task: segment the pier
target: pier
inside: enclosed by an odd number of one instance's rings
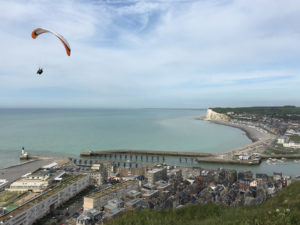
[[[143,150],[107,150],[103,151],[96,151],[82,152],[80,155],[82,160],[76,162],[80,164],[91,164],[95,160],[108,160],[116,162],[127,163],[137,162],[140,163],[168,163],[171,156],[173,163],[180,165],[181,164],[188,164],[194,166],[200,162],[213,163],[235,164],[252,165],[258,165],[261,163],[261,159],[243,160],[235,159],[227,154],[198,153],[196,152],[185,152],[165,151]]]
[[[101,156],[112,157],[112,155],[114,155],[113,157],[117,157],[115,156],[119,154],[134,155],[141,155],[140,157],[146,156],[149,155],[153,157],[156,156],[170,156],[189,157],[204,157],[215,156],[215,154],[209,153],[186,152],[166,151],[146,150],[133,150],[125,149],[123,150],[111,150],[97,151],[81,152],[80,155],[82,157]]]

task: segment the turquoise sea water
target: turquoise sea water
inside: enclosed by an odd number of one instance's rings
[[[18,158],[23,145],[30,154],[73,156],[78,157],[81,151],[121,149],[160,150],[198,152],[223,152],[247,144],[251,142],[241,130],[195,119],[205,115],[206,110],[145,109],[0,109],[0,168],[6,167],[20,163]],[[194,166],[200,166],[204,168],[228,168],[240,170],[251,170],[255,173],[267,173],[271,175],[274,171],[293,176],[300,175],[300,163],[288,162],[275,165],[269,165],[264,162],[258,166],[234,165],[203,163],[199,164],[195,162]],[[177,163],[179,159],[174,159]]]
[[[208,152],[222,152],[251,142],[241,130],[229,127],[222,126],[195,119],[205,115],[206,110],[172,109],[0,109],[0,167],[4,167],[16,163],[17,157],[23,145],[26,151],[32,154],[78,156],[81,151],[98,150],[124,149],[167,150],[171,151]]]

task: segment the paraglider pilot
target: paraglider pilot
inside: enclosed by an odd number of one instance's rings
[[[41,75],[43,73],[43,69],[41,68],[39,68],[37,72],[37,74]]]

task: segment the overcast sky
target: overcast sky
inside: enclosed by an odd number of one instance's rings
[[[59,0],[38,1],[34,0],[0,0],[0,107],[194,107],[272,105],[300,105],[300,0],[294,0],[198,0],[122,1],[106,0],[93,1]],[[67,56],[61,43],[53,35],[45,34],[35,39],[30,38],[32,30],[38,27],[49,28],[61,34],[69,41],[72,50],[71,57]],[[42,76],[35,75],[39,65],[45,69]]]

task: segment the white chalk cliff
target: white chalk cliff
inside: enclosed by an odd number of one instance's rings
[[[204,119],[209,120],[214,120],[225,121],[229,121],[230,119],[230,117],[224,114],[219,113],[215,112],[211,109],[208,109],[206,114],[206,118]]]

